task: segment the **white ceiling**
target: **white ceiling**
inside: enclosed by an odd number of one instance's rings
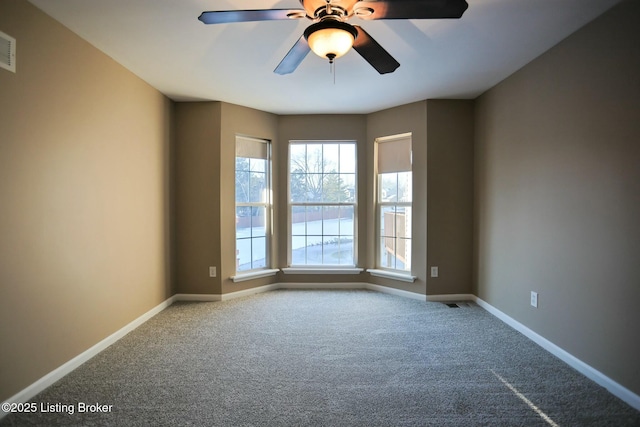
[[[310,53],[292,75],[275,75],[273,70],[311,22],[307,20],[277,21],[206,25],[197,20],[201,12],[208,10],[301,8],[298,0],[29,0],[35,5],[169,97],[175,100],[219,100],[279,114],[367,113],[415,101],[434,98],[474,98],[494,85],[620,1],[616,0],[467,0],[470,6],[460,20],[394,20],[366,21],[354,17],[348,22],[360,25],[402,65],[392,74],[380,75],[353,50],[336,61],[335,83],[327,61]]]

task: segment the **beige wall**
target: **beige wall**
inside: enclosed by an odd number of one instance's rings
[[[473,224],[473,172],[474,100],[427,100],[427,201],[428,205],[427,218],[427,267],[438,266],[438,278],[428,277],[427,295],[454,294],[472,294]]]
[[[637,327],[640,323],[640,226],[640,51],[638,47],[640,2],[627,0],[561,43],[479,98],[476,119],[476,270],[478,296],[580,359],[640,395],[640,377],[638,369],[640,350]],[[530,290],[539,292],[539,309],[529,306]]]
[[[219,269],[221,264],[220,203],[220,188],[221,184],[220,167],[221,102],[200,102],[198,103],[177,103],[175,109],[175,264],[175,281],[177,293],[221,294],[221,273],[214,278],[209,277],[209,266],[215,266]]]
[[[0,400],[5,400],[154,307],[171,295],[169,168],[171,129],[171,102],[131,73],[23,0],[1,0],[0,5],[0,30],[17,39],[17,74],[0,68],[0,353]]]

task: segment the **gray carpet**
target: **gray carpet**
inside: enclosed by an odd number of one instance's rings
[[[281,290],[224,302],[176,303],[34,398],[37,405],[63,403],[74,407],[74,413],[12,414],[3,419],[0,425],[93,426],[306,426],[640,426],[640,413],[618,399],[474,304],[453,309],[442,303],[428,303],[369,291]],[[79,402],[113,405],[108,413],[77,413]]]

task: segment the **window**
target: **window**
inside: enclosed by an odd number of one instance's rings
[[[269,264],[269,255],[268,251],[270,234],[271,190],[270,182],[269,141],[237,136],[236,141],[235,191],[236,197],[236,271],[240,272],[266,268]]]
[[[291,141],[289,149],[289,266],[356,266],[355,239],[357,174],[356,169],[356,142],[307,142]]]
[[[376,139],[377,174],[376,211],[378,228],[377,242],[378,240],[377,268],[411,272],[412,196],[411,145],[411,133]]]

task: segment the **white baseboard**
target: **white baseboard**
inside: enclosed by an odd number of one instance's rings
[[[514,329],[518,331],[539,345],[543,348],[563,361],[587,377],[608,390],[614,395],[636,409],[640,411],[640,396],[636,394],[589,365],[574,356],[522,324],[476,296],[473,296],[473,300],[481,307]]]
[[[257,287],[239,291],[229,293],[220,295],[221,301],[225,301],[237,298],[266,292],[274,290],[279,289],[279,284],[268,284],[270,285],[265,285]]]
[[[173,299],[172,303],[177,301],[198,302],[216,302],[222,300],[222,296],[218,294],[177,294],[172,297]]]
[[[366,284],[366,289],[383,293],[389,294],[406,298],[414,299],[422,301],[425,301],[425,295],[413,292],[403,290],[395,288],[378,285],[372,284]]]
[[[471,294],[441,294],[439,295],[427,295],[425,300],[432,302],[446,302],[455,301],[459,302],[464,301],[473,301],[477,298]]]
[[[367,289],[367,283],[357,282],[345,282],[323,283],[308,283],[288,282],[278,283],[278,289]]]
[[[281,283],[278,285],[278,289],[365,289],[407,298],[425,301],[425,295],[390,287],[361,282],[347,282],[345,283]]]

